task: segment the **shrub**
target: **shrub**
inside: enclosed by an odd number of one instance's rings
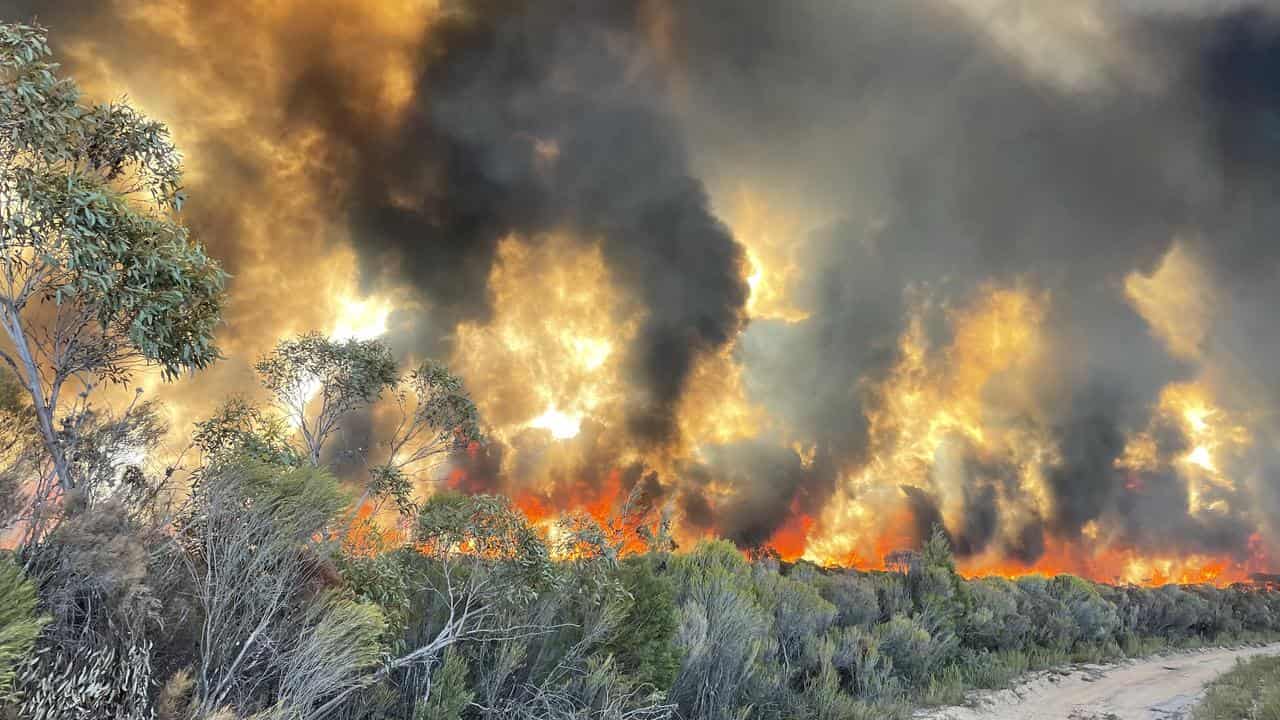
[[[816,578],[815,584],[823,598],[835,606],[837,612],[835,622],[839,627],[850,627],[857,626],[869,628],[879,620],[880,608],[877,592],[876,582],[870,578],[849,572]]]
[[[784,673],[790,675],[806,665],[816,664],[816,658],[804,658],[805,650],[813,650],[813,641],[823,635],[833,625],[837,611],[835,606],[823,599],[813,587],[803,582],[757,567],[753,573],[756,593],[760,605],[773,613],[772,627]]]
[[[1206,611],[1203,601],[1177,586],[1163,586],[1142,593],[1142,600],[1138,617],[1138,630],[1140,634],[1165,637],[1174,640],[1186,638],[1192,634],[1194,628]]]
[[[677,642],[683,652],[683,663],[673,683],[669,696],[685,717],[713,720],[729,720],[739,717],[748,704],[748,697],[757,689],[751,685],[758,674],[757,662],[766,651],[765,643],[772,620],[754,603],[746,562],[733,546],[723,541],[703,542],[689,555],[672,557],[671,565],[677,585],[677,596],[680,603]]]
[[[420,700],[414,710],[414,720],[460,720],[465,709],[474,698],[474,694],[468,690],[467,679],[467,665],[457,652],[447,652],[444,661],[433,673],[430,695],[425,702]]]
[[[830,637],[813,641],[808,653],[814,657],[817,670],[804,681],[800,692],[791,695],[790,717],[810,717],[819,720],[842,720],[855,714],[857,701],[845,691],[841,681],[842,671],[835,663],[836,643]]]
[[[1016,584],[1021,592],[1019,596],[1019,613],[1028,620],[1031,630],[1031,640],[1040,647],[1053,650],[1067,649],[1073,645],[1079,633],[1075,620],[1065,603],[1050,592],[1049,580],[1041,576],[1027,576],[1017,579]]]
[[[934,640],[919,617],[897,615],[888,622],[875,627],[875,635],[881,652],[891,660],[894,672],[907,686],[918,686],[926,682],[931,674],[940,664]]]
[[[1075,628],[1075,641],[1080,642],[1101,642],[1112,638],[1120,623],[1115,607],[1101,597],[1093,584],[1078,577],[1067,575],[1058,575],[1049,582],[1048,590],[1051,595],[1063,604],[1069,613]]]
[[[837,629],[830,641],[833,645],[832,665],[847,678],[846,688],[858,697],[874,701],[889,699],[900,695],[900,684],[894,675],[892,659],[881,651],[879,637],[859,627]]]
[[[120,653],[114,645],[101,646],[95,649],[68,654],[48,648],[21,668],[17,682],[21,695],[20,716],[28,720],[82,720],[86,718],[111,718],[121,720],[151,720],[153,713],[149,697],[151,680],[150,647],[145,644],[133,644]]]
[[[1019,600],[1021,593],[1016,584],[1003,578],[984,578],[969,583],[968,589],[972,602],[960,623],[959,632],[964,645],[971,648],[997,651],[1023,648],[1031,631],[1030,622],[1019,612]]]
[[[901,614],[910,614],[914,609],[914,605],[906,576],[898,573],[885,573],[881,572],[871,576],[875,588],[879,610],[879,622],[886,622],[895,616]]]
[[[35,587],[24,575],[20,567],[7,558],[0,558],[0,702],[11,689],[18,665],[28,658],[42,627],[48,620],[47,616],[38,615],[36,610],[37,600]]]
[[[248,458],[231,458],[208,469],[201,477],[188,512],[180,521],[180,530],[191,557],[196,593],[203,620],[196,662],[195,713],[206,714],[231,706],[245,715],[259,710],[304,713],[331,694],[345,692],[376,656],[376,639],[383,629],[382,615],[374,608],[336,599],[323,588],[340,580],[330,566],[328,532],[346,501],[335,479],[325,471],[309,467],[283,467]]]
[[[680,666],[680,649],[675,642],[679,619],[675,602],[675,586],[671,578],[658,574],[654,568],[653,560],[648,557],[635,557],[624,561],[619,569],[619,574],[630,601],[621,622],[617,636],[607,645],[607,649],[613,656],[619,670],[639,684],[661,689],[669,688]]]

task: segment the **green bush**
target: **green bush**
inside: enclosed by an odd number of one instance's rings
[[[618,573],[631,601],[625,611],[616,636],[607,646],[607,650],[612,654],[618,669],[637,683],[654,688],[665,689],[670,687],[681,665],[681,652],[676,642],[679,618],[675,602],[675,585],[671,578],[655,571],[654,560],[648,556],[629,558],[620,565]]]
[[[48,621],[48,617],[37,613],[37,599],[35,587],[24,575],[20,567],[9,558],[0,558],[0,700],[9,693],[14,682],[17,666],[27,658],[34,647],[42,627]]]
[[[891,661],[894,672],[907,686],[918,686],[927,682],[930,675],[939,665],[933,638],[918,616],[897,615],[888,622],[875,627],[875,634],[880,651]]]
[[[1093,584],[1078,577],[1067,575],[1058,575],[1048,583],[1048,592],[1062,604],[1070,614],[1075,630],[1074,642],[1097,643],[1111,639],[1120,624],[1115,606],[1103,599]]]
[[[748,711],[765,673],[758,661],[771,650],[767,642],[772,620],[754,601],[749,568],[736,548],[724,541],[701,542],[691,554],[673,556],[670,566],[676,581],[680,620],[677,641],[683,652],[683,662],[670,691],[669,698],[678,705],[684,717],[705,720],[733,720]]]
[[[1031,633],[1031,623],[1019,610],[1020,589],[1012,582],[1003,578],[984,578],[967,583],[972,602],[960,622],[959,633],[965,646],[973,649],[997,651],[1023,648]]]
[[[461,720],[464,711],[476,696],[468,688],[466,663],[459,654],[450,651],[441,665],[434,670],[430,695],[425,702],[420,700],[414,710],[414,720]]]
[[[1050,581],[1041,575],[1020,577],[1015,583],[1021,592],[1019,596],[1019,613],[1029,621],[1031,632],[1031,641],[1042,648],[1057,650],[1069,649],[1079,636],[1079,630],[1068,607],[1050,591]]]
[[[880,616],[880,608],[877,593],[876,583],[873,579],[850,572],[816,578],[815,584],[823,598],[836,607],[837,614],[834,622],[841,627],[870,627],[877,622]]]
[[[846,680],[844,684],[846,690],[857,697],[872,701],[882,701],[897,697],[901,692],[901,684],[895,675],[891,657],[881,651],[879,637],[859,627],[838,628],[831,637],[832,649],[832,664]]]
[[[1027,655],[1020,650],[1009,650],[994,652],[983,650],[975,652],[970,650],[964,653],[959,665],[967,686],[988,689],[1002,689],[1008,687],[1021,675],[1029,669],[1030,661]]]

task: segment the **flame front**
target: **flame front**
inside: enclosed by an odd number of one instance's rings
[[[1010,15],[994,0],[811,4],[804,13],[745,3],[730,17],[699,4],[650,0],[608,11],[556,3],[254,1],[243,7],[189,0],[46,5],[41,11],[72,72],[96,98],[121,96],[169,125],[187,156],[191,225],[233,274],[221,364],[197,379],[157,391],[171,410],[176,444],[229,393],[254,387],[252,362],[280,338],[306,331],[389,342],[408,364],[432,355],[459,372],[476,401],[490,441],[419,484],[423,495],[439,487],[506,494],[542,526],[568,510],[604,517],[635,490],[673,513],[678,541],[723,533],[746,547],[767,544],[785,558],[872,567],[942,525],[968,574],[1070,571],[1105,580],[1229,582],[1274,569],[1280,429],[1275,371],[1278,254],[1267,230],[1279,157],[1267,122],[1280,105],[1268,67],[1276,43],[1231,25],[1231,12],[1204,18],[1187,2],[1147,23],[1148,4],[1088,1],[1074,11],[1033,3]],[[1200,23],[1215,25],[1223,43],[1202,43]],[[384,407],[372,410],[372,434],[385,425]]]

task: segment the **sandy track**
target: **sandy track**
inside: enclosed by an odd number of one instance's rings
[[[1012,690],[974,695],[975,707],[941,708],[918,714],[918,718],[934,720],[1180,720],[1186,717],[1202,693],[1204,685],[1233,666],[1236,659],[1261,654],[1280,654],[1280,642],[1266,646],[1235,649],[1215,649],[1173,654],[1108,666],[1089,665],[1035,674],[1032,679]]]

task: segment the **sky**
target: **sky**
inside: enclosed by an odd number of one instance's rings
[[[686,542],[711,533],[814,561],[871,566],[942,525],[970,573],[1072,570],[1105,580],[1235,579],[1275,567],[1280,509],[1280,324],[1273,317],[1280,289],[1280,4],[1197,0],[664,1],[491,0],[131,1],[0,2],[0,19],[42,22],[67,70],[94,100],[125,99],[169,126],[187,161],[187,223],[233,276],[218,366],[173,386],[142,380],[167,407],[178,435],[232,393],[257,394],[251,363],[281,337],[310,330],[388,342],[407,365],[430,356],[464,377],[483,414],[489,443],[419,485],[509,494],[535,518],[557,510],[605,507],[635,487],[672,512]],[[337,449],[377,449],[387,417],[377,407],[350,420]]]

